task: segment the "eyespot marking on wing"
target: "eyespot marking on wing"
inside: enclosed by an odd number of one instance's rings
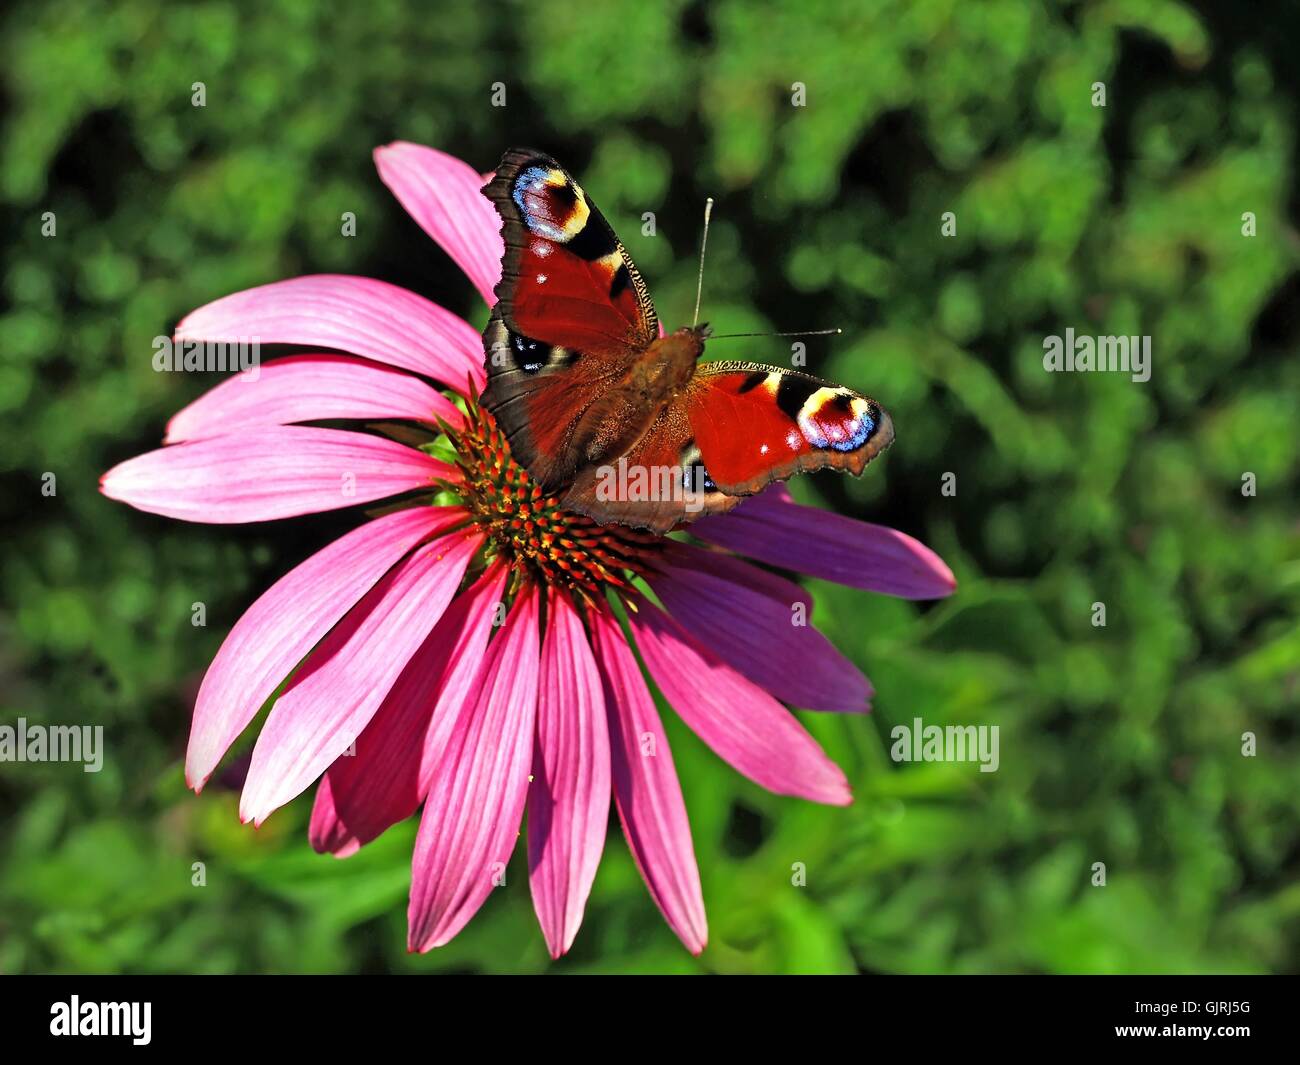
[[[517,369],[532,377],[548,367],[570,366],[577,361],[578,353],[561,346],[548,344],[507,329],[503,325],[498,329],[497,338],[492,343],[488,360],[496,360],[497,369]]]
[[[540,236],[558,243],[569,244],[590,228],[587,224],[591,213],[584,194],[558,169],[532,165],[521,170],[515,179],[511,196],[527,228]]]
[[[842,452],[856,451],[869,441],[875,433],[880,422],[880,412],[873,402],[846,389],[826,386],[811,391],[801,403],[796,419],[798,426],[806,441],[814,447]]]

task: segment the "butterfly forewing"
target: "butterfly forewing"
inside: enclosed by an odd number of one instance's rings
[[[525,149],[507,151],[496,174],[484,189],[503,219],[504,256],[502,278],[496,289],[498,300],[484,335],[488,382],[483,401],[509,438],[515,455],[544,487],[551,491],[572,478],[582,459],[569,445],[574,428],[586,408],[624,375],[628,367],[658,336],[658,320],[642,278],[606,220],[573,178],[548,155]]]

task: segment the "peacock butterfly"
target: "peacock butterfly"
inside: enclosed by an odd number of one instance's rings
[[[483,191],[503,218],[504,256],[496,303],[483,335],[488,382],[481,401],[508,438],[513,455],[546,492],[560,496],[562,505],[602,523],[620,523],[665,532],[700,515],[726,511],[770,484],[802,471],[831,467],[857,474],[894,439],[890,417],[873,399],[803,373],[749,362],[699,361],[710,329],[702,323],[664,336],[644,281],[614,231],[574,179],[547,154],[524,149],[509,150]]]

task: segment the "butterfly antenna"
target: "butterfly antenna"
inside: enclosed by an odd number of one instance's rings
[[[704,223],[700,257],[699,273],[697,287],[697,297],[693,319],[692,329],[698,324],[702,293],[702,287],[705,253],[707,245],[707,238],[713,202],[711,197],[706,200],[704,215]]]
[[[792,337],[803,336],[836,335],[842,334],[843,330],[839,328],[810,331],[782,332],[764,333],[759,332],[728,334],[714,334],[708,339],[713,340],[741,337]]]

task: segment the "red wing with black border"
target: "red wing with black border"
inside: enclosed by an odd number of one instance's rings
[[[619,460],[581,471],[563,501],[566,506],[601,521],[617,521],[663,532],[707,514],[723,513],[770,484],[798,473],[829,467],[857,474],[894,439],[890,415],[870,398],[803,373],[750,363],[702,362],[687,389],[663,410],[637,444]]]
[[[509,439],[513,454],[546,490],[553,491],[572,480],[583,460],[572,445],[573,430],[586,409],[611,387],[658,336],[658,319],[642,278],[611,227],[578,184],[551,156],[525,149],[511,149],[484,190],[503,218],[503,277],[495,290],[498,300],[484,334],[487,386],[482,400]]]

